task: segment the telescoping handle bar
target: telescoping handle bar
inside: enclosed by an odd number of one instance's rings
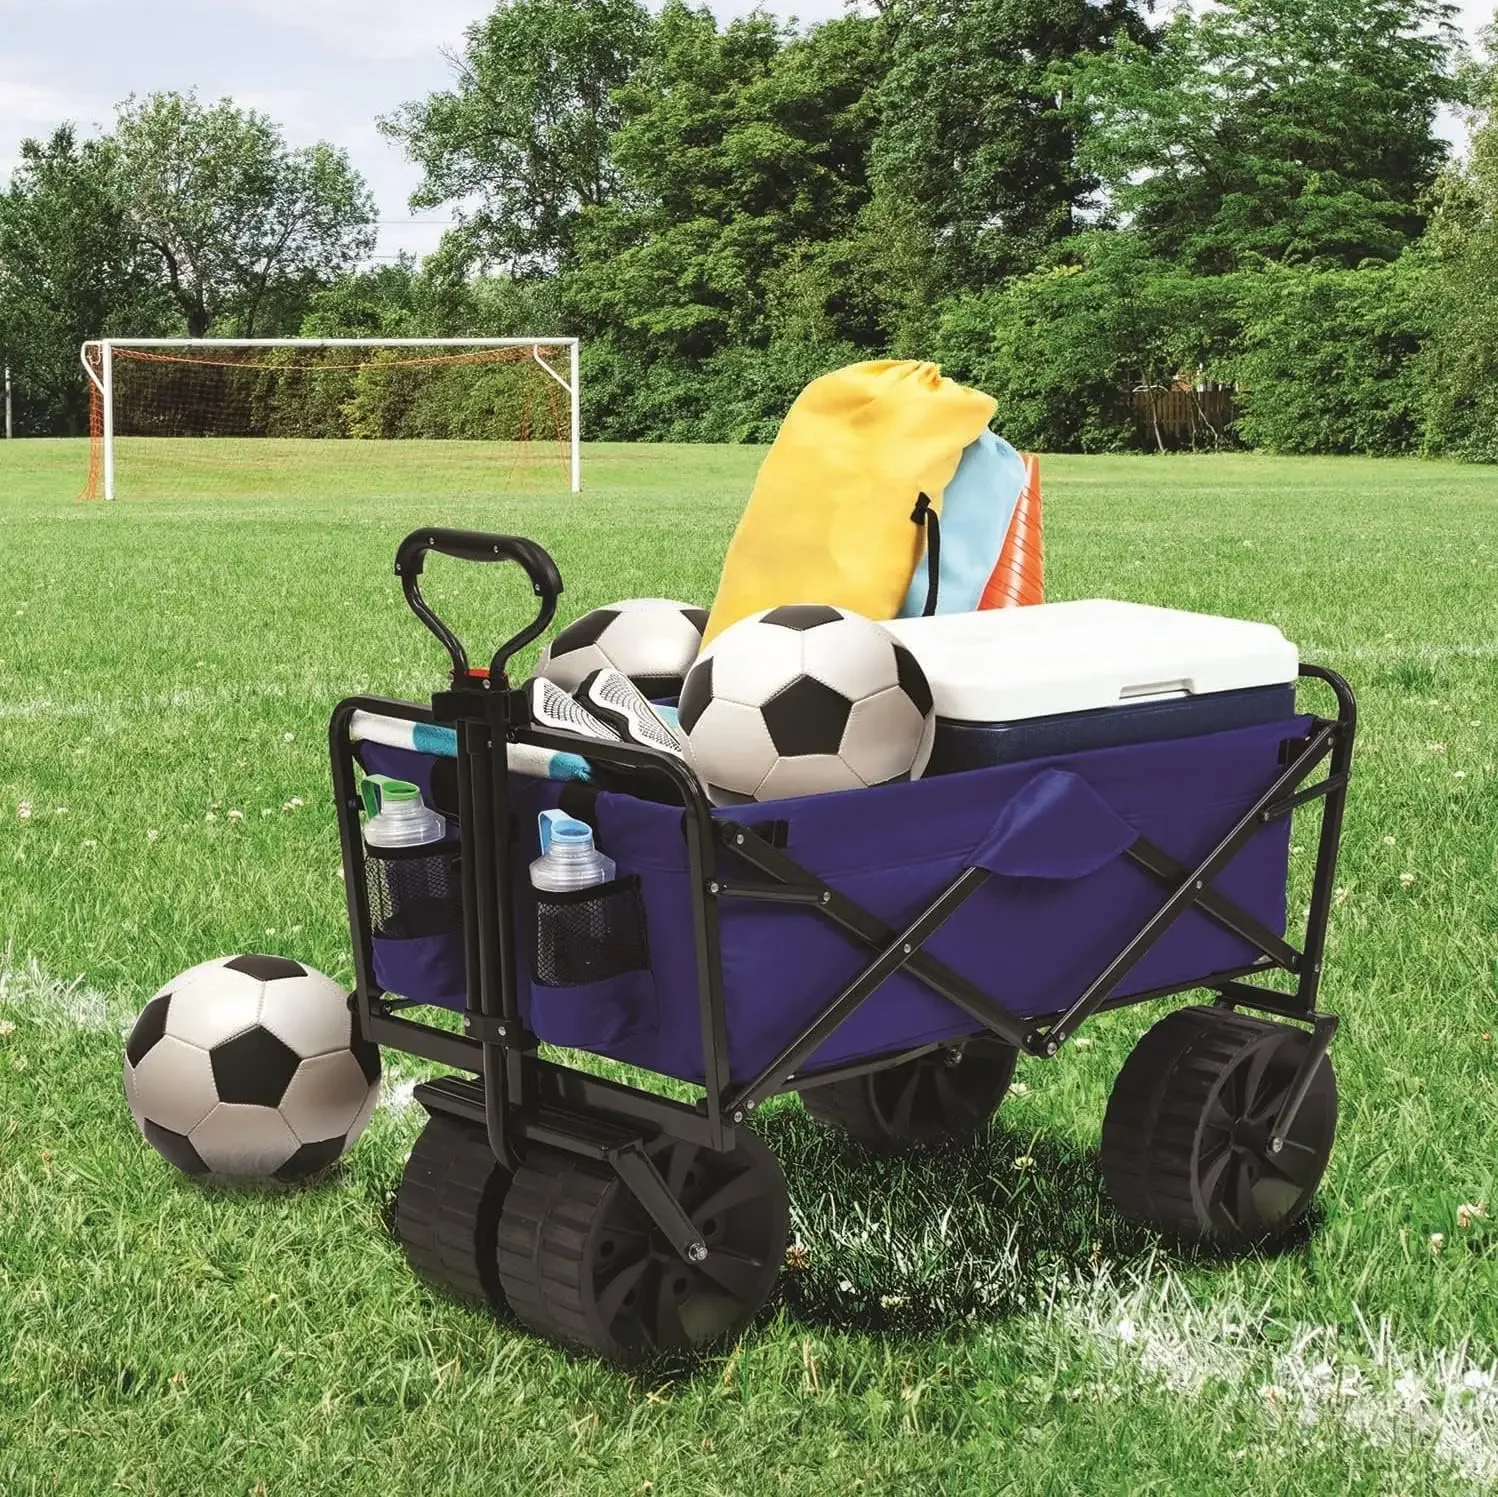
[[[524,537],[434,527],[413,531],[402,541],[396,553],[395,572],[401,578],[404,595],[410,608],[446,649],[451,659],[455,684],[471,674],[465,647],[422,597],[418,580],[424,569],[427,553],[434,552],[460,560],[476,562],[515,562],[524,569],[541,604],[536,618],[495,651],[489,670],[491,679],[503,679],[509,659],[544,632],[554,616],[564,584],[554,560],[541,545]]]

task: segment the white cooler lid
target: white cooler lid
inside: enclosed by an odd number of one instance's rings
[[[931,683],[937,716],[956,721],[998,723],[1292,682],[1298,675],[1298,650],[1272,625],[1117,601],[1085,600],[889,621],[885,626],[913,652]]]

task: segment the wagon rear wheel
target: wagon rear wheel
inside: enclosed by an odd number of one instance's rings
[[[502,1213],[498,1244],[498,1275],[512,1309],[525,1324],[548,1338],[580,1345],[618,1364],[635,1364],[664,1353],[695,1350],[734,1334],[750,1321],[768,1299],[784,1259],[788,1227],[786,1184],[775,1157],[757,1137],[741,1128],[734,1149],[723,1154],[665,1134],[646,1148],[708,1247],[702,1263],[685,1263],[611,1168],[557,1151],[536,1148],[517,1172]]]
[[[807,1088],[801,1095],[805,1109],[821,1121],[839,1127],[871,1151],[886,1153],[970,1138],[993,1115],[1011,1084],[1017,1057],[1016,1049],[993,1038],[977,1037],[961,1045],[930,1052],[909,1061],[847,1079]]]
[[[483,1128],[440,1114],[431,1115],[408,1158],[396,1199],[395,1229],[408,1261],[419,1277],[469,1302],[494,1309],[504,1303],[494,1260],[501,1206],[512,1177],[497,1163]]]
[[[1131,1053],[1116,1081],[1103,1126],[1102,1165],[1106,1185],[1120,1212],[1177,1238],[1235,1248],[1266,1243],[1287,1233],[1307,1210],[1328,1162],[1337,1119],[1337,1091],[1331,1064],[1323,1057],[1313,1074],[1310,1089],[1278,1153],[1269,1147],[1272,1125],[1305,1057],[1311,1037],[1306,1031],[1214,1008],[1198,1007],[1175,1011],[1150,1029]]]

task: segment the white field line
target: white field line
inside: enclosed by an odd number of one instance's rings
[[[1427,644],[1414,646],[1392,642],[1359,645],[1336,653],[1345,659],[1357,661],[1378,661],[1396,659],[1405,659],[1428,663],[1436,663],[1450,659],[1484,660],[1498,656],[1498,641],[1484,641],[1475,643]]]
[[[47,696],[0,703],[0,719],[66,719],[101,718],[112,721],[132,716],[222,709],[226,706],[256,704],[271,700],[300,704],[310,701],[332,703],[369,685],[357,679],[300,678],[293,680],[249,680],[232,676],[223,680],[159,691],[107,693],[87,692],[69,701]],[[413,694],[417,700],[430,693],[435,677],[431,673],[399,675],[381,680],[379,689],[389,695]]]
[[[1386,1320],[1373,1325],[1361,1318],[1356,1337],[1332,1326],[1283,1325],[1265,1308],[1254,1310],[1240,1304],[1198,1305],[1176,1278],[1156,1265],[1121,1286],[1104,1270],[1089,1287],[1069,1286],[1058,1291],[1044,1321],[1100,1362],[1126,1398],[1129,1384],[1158,1387],[1178,1397],[1211,1397],[1298,1427],[1301,1439],[1344,1429],[1370,1446],[1403,1451],[1427,1450],[1456,1477],[1483,1489],[1498,1484],[1498,1362],[1484,1362],[1465,1344],[1435,1349],[1396,1344]]]
[[[34,957],[17,962],[10,947],[0,951],[0,1021],[26,1020],[54,1033],[63,1030],[109,1032],[123,1039],[131,1032],[142,1004],[86,986],[81,976],[67,981],[46,974]],[[385,1066],[379,1108],[400,1115],[415,1107],[414,1092],[418,1080],[400,1077]]]
[[[8,1017],[7,1010],[23,1015],[47,1028],[127,1033],[134,1022],[135,1012],[127,1002],[86,986],[80,976],[69,981],[54,978],[43,972],[34,957],[18,965],[8,947],[0,956],[0,1017]]]

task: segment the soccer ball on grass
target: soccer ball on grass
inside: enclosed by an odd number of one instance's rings
[[[200,964],[167,984],[146,1004],[127,1041],[124,1069],[125,1096],[142,1135],[171,1163],[191,1175],[296,1180],[311,1174],[340,1158],[365,1128],[379,1096],[379,1048],[359,1038],[344,988],[317,971],[279,956],[241,955]]]

